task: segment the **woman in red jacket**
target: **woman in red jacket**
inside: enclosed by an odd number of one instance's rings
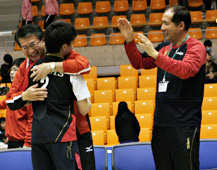
[[[32,118],[33,114],[32,109],[32,105],[28,105],[18,110],[13,111],[9,109],[6,103],[6,100],[0,102],[0,109],[6,109],[6,121],[5,136],[8,137],[8,148],[14,148],[27,147],[31,147],[31,143],[32,125]],[[10,75],[12,83],[18,69],[20,64],[26,59],[24,58],[17,58],[19,59],[15,59],[10,70]]]

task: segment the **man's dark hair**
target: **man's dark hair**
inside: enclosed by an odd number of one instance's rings
[[[42,40],[42,39],[44,35],[42,30],[38,25],[34,24],[28,24],[23,26],[16,32],[15,37],[15,41],[21,48],[21,45],[19,41],[19,38],[25,38],[31,36],[35,36],[38,38],[36,39]]]
[[[191,24],[191,17],[189,11],[183,6],[175,5],[171,7],[166,10],[166,11],[168,10],[172,10],[174,13],[172,19],[171,19],[175,24],[177,26],[183,21],[185,25],[185,28],[184,28],[187,32]]]
[[[15,66],[19,67],[21,63],[26,59],[24,58],[18,58],[14,60],[12,64],[12,66],[17,65]]]
[[[206,47],[209,46],[207,47],[212,47],[212,44],[211,40],[205,40],[204,42],[204,46]]]
[[[45,43],[47,51],[47,53],[59,53],[61,48],[64,44],[70,45],[71,43],[77,35],[76,31],[73,25],[65,22],[63,21],[56,21],[52,23],[46,28],[45,35]]]
[[[4,59],[5,62],[9,63],[9,66],[12,64],[13,60],[12,56],[9,54],[5,54],[3,59]]]

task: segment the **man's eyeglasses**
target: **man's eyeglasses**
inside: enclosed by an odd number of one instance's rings
[[[32,43],[28,46],[21,47],[22,50],[24,51],[28,51],[30,47],[32,49],[33,49],[42,41],[40,40],[36,43]]]

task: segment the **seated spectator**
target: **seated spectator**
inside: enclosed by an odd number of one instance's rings
[[[24,147],[22,148],[31,147],[31,143],[32,125],[32,105],[28,105],[18,110],[13,110],[15,111],[10,110],[6,103],[6,100],[0,102],[0,109],[6,109],[6,123],[5,134],[8,138],[8,148],[17,148]],[[15,59],[10,70],[10,73],[11,81],[13,81],[16,73],[20,65],[25,59],[26,58],[17,58],[19,59]]]
[[[205,47],[207,52],[209,52],[212,58],[211,58],[216,65],[217,63],[217,56],[215,52],[212,48],[212,41],[210,40],[206,40],[204,41],[204,45]]]
[[[207,57],[206,60],[206,70],[205,79],[205,83],[217,83],[217,66],[213,61],[211,58],[212,58],[210,53],[208,52],[206,52]]]
[[[126,102],[123,101],[119,103],[118,108],[118,112],[115,118],[115,126],[116,132],[119,138],[119,142],[122,143],[134,142],[138,142],[139,140],[138,135],[139,137],[140,129],[139,123],[135,116],[129,109]]]
[[[11,55],[9,54],[5,54],[3,60],[4,58],[4,62],[6,63],[2,64],[1,69],[2,84],[3,83],[9,83],[11,82],[10,77],[10,75],[9,70],[13,61],[13,59]]]
[[[1,117],[0,120],[0,149],[7,149],[7,145],[8,141],[7,137],[5,135],[5,127],[6,123],[5,122],[5,118]]]

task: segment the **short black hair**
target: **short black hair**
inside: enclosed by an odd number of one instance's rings
[[[9,65],[11,65],[13,61],[13,59],[11,55],[9,54],[5,54],[3,59],[4,59],[5,62],[9,63]]]
[[[171,19],[175,24],[177,26],[183,21],[185,24],[185,28],[184,28],[187,32],[191,24],[191,17],[189,12],[184,6],[176,5],[175,5],[171,7],[166,10],[166,11],[168,10],[172,10],[174,13],[172,19]]]
[[[34,35],[40,40],[42,40],[42,39],[44,35],[43,31],[42,30],[38,25],[34,24],[29,24],[22,26],[15,34],[15,41],[21,48],[21,45],[19,41],[19,38],[23,38],[31,36],[35,36]]]
[[[19,67],[21,63],[26,59],[24,58],[18,58],[14,60],[12,64],[12,66],[17,65],[15,66]]]
[[[70,44],[74,39],[77,35],[76,31],[73,25],[65,22],[63,21],[56,21],[52,23],[46,28],[45,35],[45,43],[47,51],[47,53],[59,53],[62,46],[63,45],[65,44],[70,45]]]
[[[205,40],[204,42],[204,46],[206,47],[209,46],[207,47],[212,47],[212,44],[211,40]]]

